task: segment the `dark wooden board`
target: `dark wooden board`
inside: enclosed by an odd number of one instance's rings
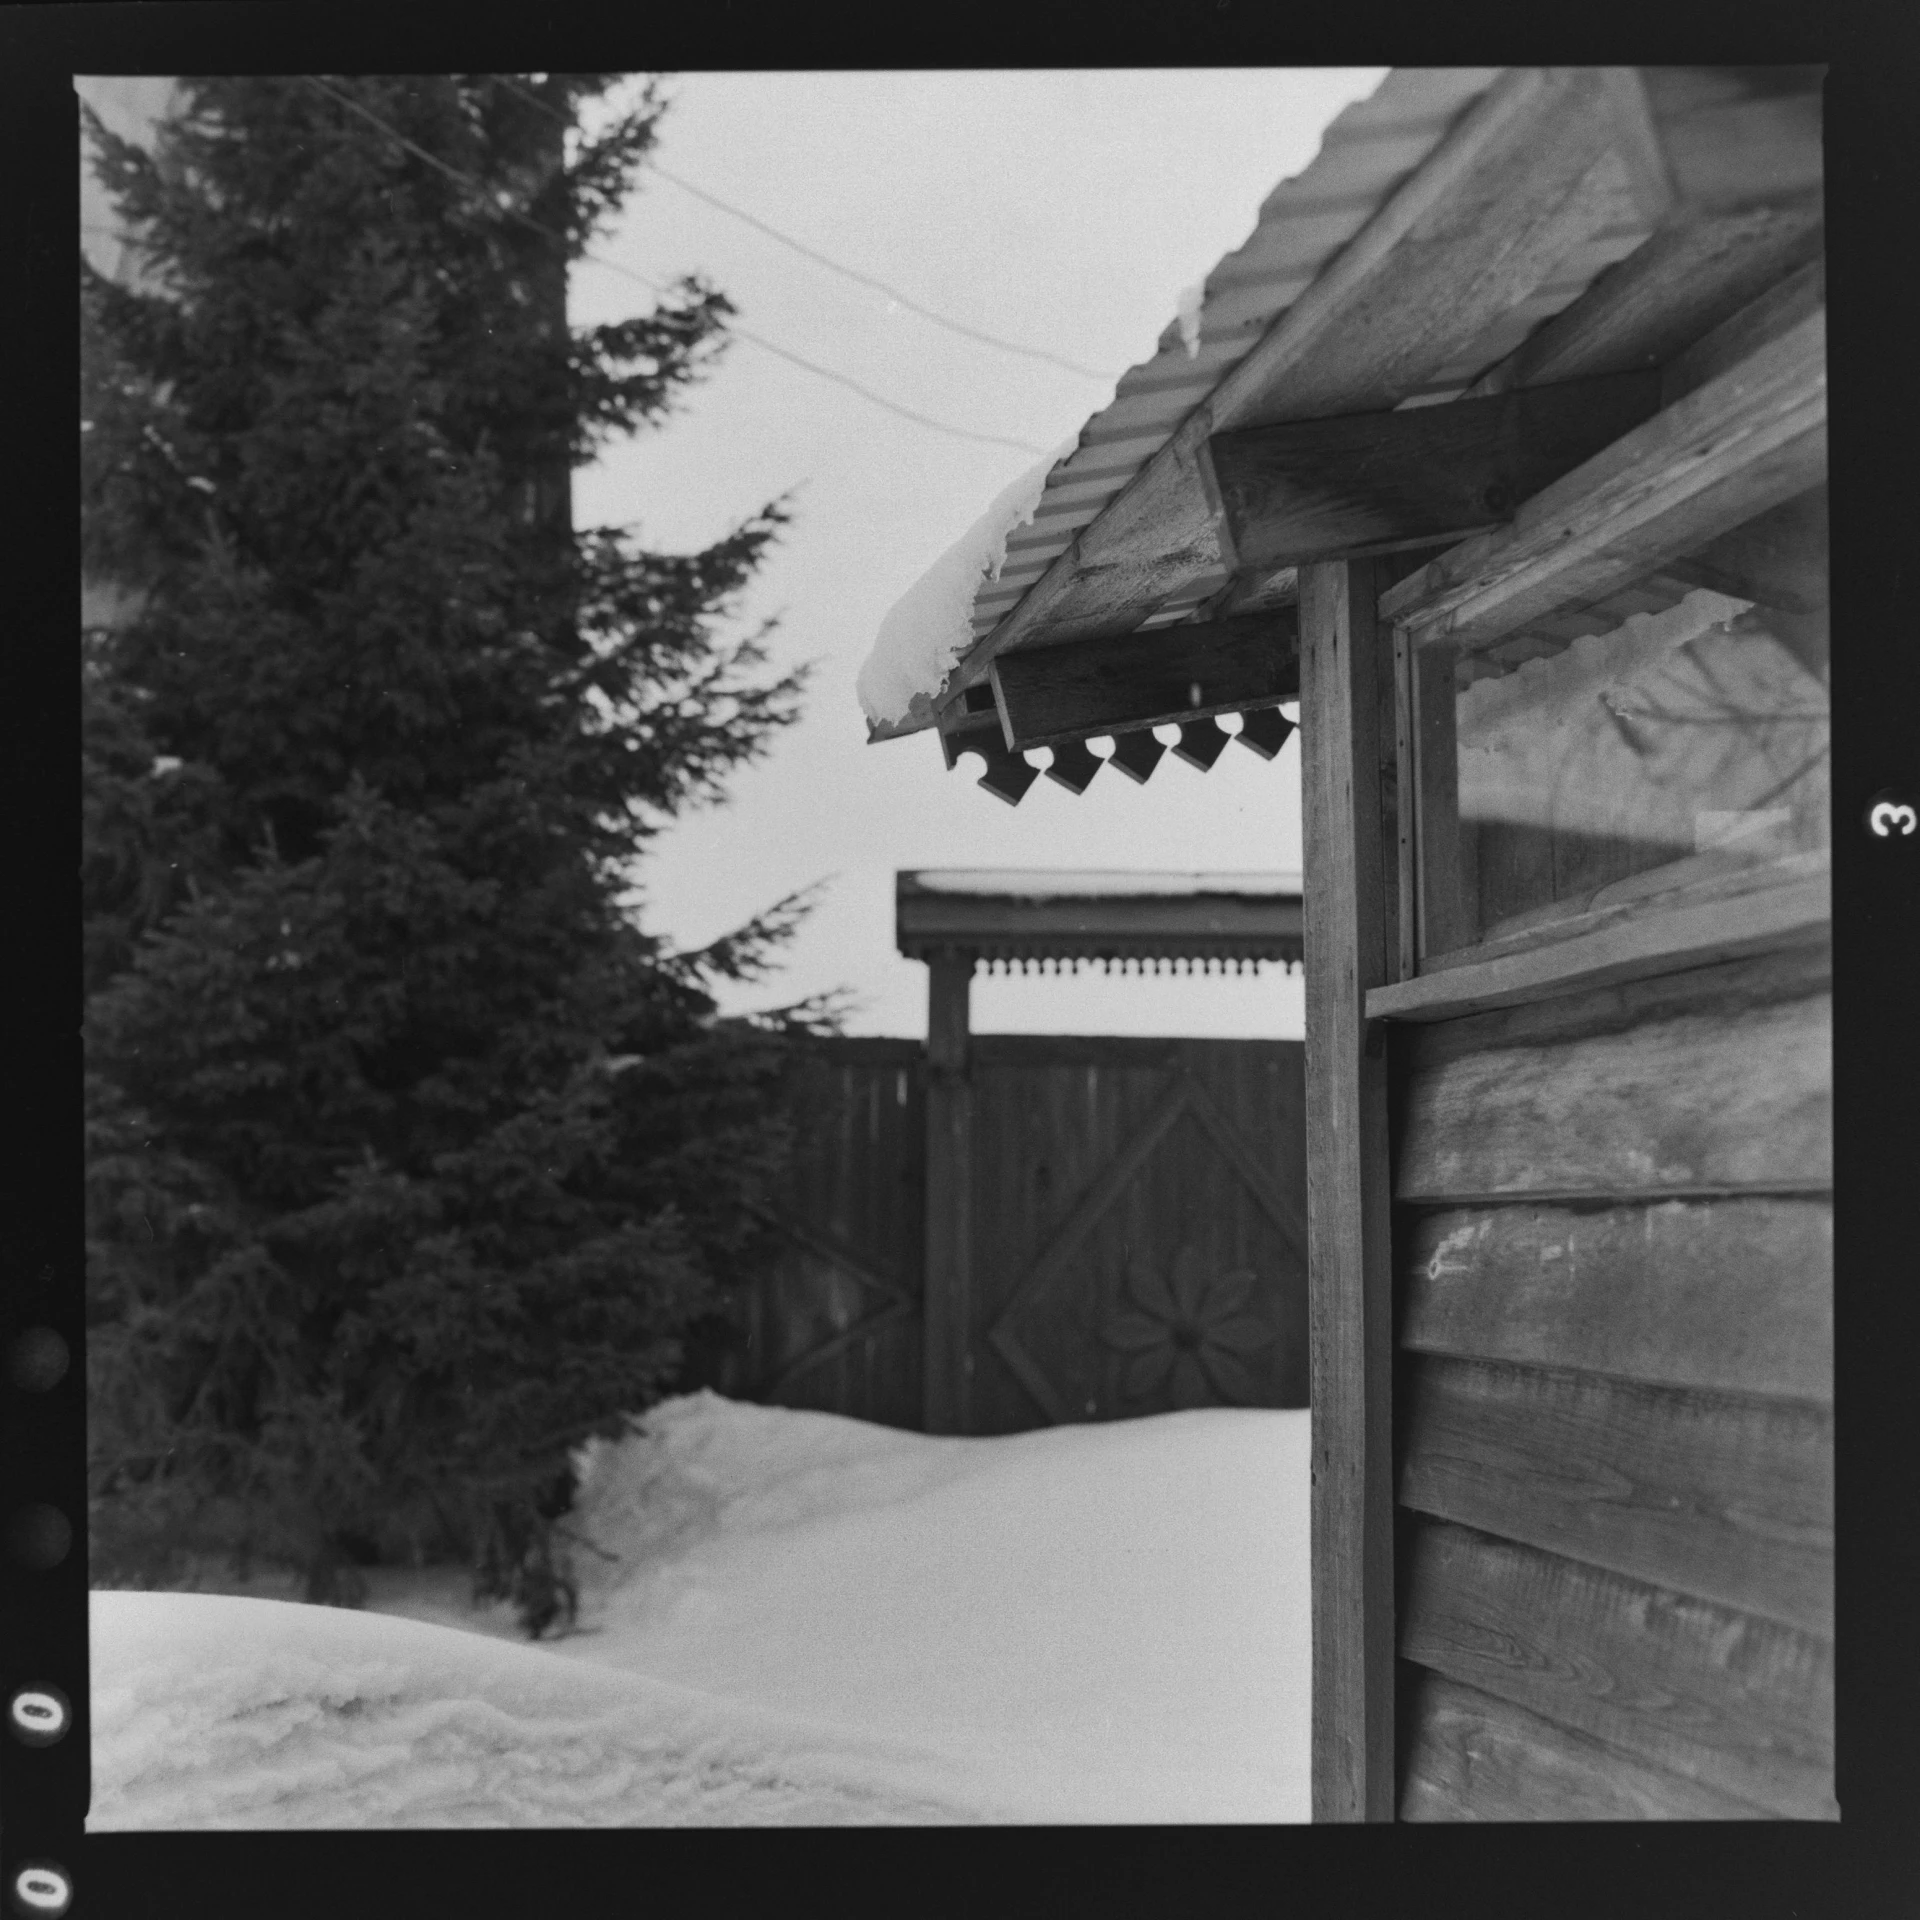
[[[1727,214],[1683,214],[1597,278],[1590,287],[1467,391],[1472,394],[1637,368],[1661,366],[1783,278],[1821,255],[1824,211],[1817,191],[1795,199]]]
[[[1301,571],[1302,783],[1306,877],[1306,1170],[1312,1281],[1313,1816],[1316,1821],[1388,1820],[1392,1817],[1392,1586],[1390,1178],[1385,1047],[1369,1044],[1364,995],[1387,978],[1389,932],[1385,907],[1398,837],[1381,777],[1392,758],[1392,640],[1374,618],[1381,561],[1315,563]]]
[[[695,1360],[697,1381],[727,1395],[823,1411],[913,1430],[922,1425],[921,1287],[923,1243],[924,1058],[920,1043],[885,1039],[831,1039],[798,1050],[782,1098],[795,1130],[795,1161],[765,1206],[777,1232],[774,1261],[736,1297],[737,1324]]]
[[[1625,1382],[1595,1376],[1420,1354],[1403,1356],[1398,1499],[1405,1506],[1828,1637],[1833,1630],[1832,1417],[1808,1405]]]
[[[1237,568],[1260,571],[1468,533],[1506,521],[1523,501],[1651,416],[1661,403],[1659,375],[1639,371],[1514,391],[1498,396],[1410,409],[1289,422],[1216,434],[1205,449],[1231,549],[1223,558]]]
[[[1826,345],[1824,307],[1530,497],[1504,528],[1467,539],[1383,596],[1382,614],[1410,627],[1419,645],[1448,637],[1469,653],[1490,647],[1534,619],[1616,590],[1826,480]]]
[[[1525,1709],[1440,1675],[1415,1668],[1398,1816],[1403,1821],[1620,1821],[1656,1819],[1731,1820],[1773,1817],[1750,1803],[1664,1769],[1585,1734],[1555,1725]]]
[[[1441,1202],[1474,1198],[1633,1195],[1760,1189],[1791,1192],[1829,1188],[1832,1180],[1831,995],[1819,994],[1747,1007],[1702,1007],[1549,1044],[1489,1040],[1482,1050],[1424,1051],[1424,1036],[1467,1021],[1412,1028],[1395,1193],[1400,1201]]]
[[[1243,1405],[1303,1406],[1307,1391],[1302,1047],[1289,1042],[1121,1042],[992,1035],[974,1044],[974,1242],[977,1292],[971,1329],[973,1432],[1015,1432],[1047,1423],[1141,1416],[1170,1410],[1171,1371],[1148,1366],[1146,1380],[1131,1373],[1142,1346],[1117,1337],[1116,1316],[1142,1334],[1132,1296],[1138,1271],[1166,1280],[1184,1254],[1204,1286],[1203,1324],[1246,1316],[1264,1325],[1266,1340],[1242,1323],[1224,1330],[1245,1373]],[[1254,1280],[1237,1306],[1222,1299],[1225,1275],[1250,1273]]]
[[[1741,1197],[1592,1208],[1523,1204],[1421,1212],[1409,1224],[1397,1246],[1401,1346],[1418,1351],[1600,1373],[1654,1383],[1832,1403],[1832,1206],[1828,1199]]]
[[[1793,1629],[1444,1522],[1420,1520],[1408,1531],[1406,1590],[1398,1631],[1401,1656],[1761,1809],[1789,1818],[1833,1818],[1833,1651],[1829,1644]]]
[[[993,663],[991,677],[1008,745],[1021,750],[1226,713],[1296,698],[1299,682],[1297,610],[1287,605],[1266,612],[1005,653]]]

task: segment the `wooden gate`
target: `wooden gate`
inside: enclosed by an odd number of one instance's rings
[[[772,1207],[785,1247],[774,1269],[744,1300],[741,1334],[709,1376],[724,1393],[916,1429],[927,1426],[923,1380],[929,1313],[943,1320],[931,1345],[961,1355],[965,1378],[940,1427],[980,1435],[1212,1405],[1305,1406],[1307,1397],[1302,1048],[1299,1043],[971,1035],[966,1073],[971,1107],[967,1277],[956,1287],[947,1265],[935,1300],[925,1298],[926,1051],[918,1042],[823,1040],[797,1062],[788,1092],[799,1142],[794,1167]]]
[[[1212,1405],[1303,1406],[1307,1403],[1307,1299],[1304,1213],[1303,1050],[1300,1043],[983,1035],[973,1037],[972,1281],[960,1430],[980,1435]]]

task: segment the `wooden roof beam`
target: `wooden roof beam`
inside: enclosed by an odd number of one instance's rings
[[[939,705],[945,708],[986,677],[991,661],[1042,633],[1074,640],[1127,633],[1172,592],[1217,560],[1218,540],[1209,503],[1195,468],[1199,450],[1214,432],[1277,418],[1304,418],[1394,407],[1548,277],[1571,250],[1618,215],[1621,173],[1619,92],[1608,68],[1512,68],[1464,112],[1435,149],[1090,525],[1082,529],[1013,608],[955,667]]]
[[[1407,627],[1416,645],[1449,639],[1469,654],[1485,650],[1536,616],[1613,591],[1821,484],[1826,478],[1826,381],[1825,316],[1823,307],[1703,384],[1525,503],[1507,528],[1468,539],[1384,594],[1380,612]]]
[[[1656,413],[1661,402],[1661,375],[1650,369],[1435,406],[1258,427],[1213,436],[1200,462],[1217,500],[1223,539],[1236,569],[1265,572],[1310,561],[1388,551],[1482,530],[1509,519],[1519,504]]]
[[[1185,723],[1293,699],[1298,693],[1298,613],[1293,606],[1222,621],[1163,627],[1107,639],[1080,641],[1004,654],[993,663],[990,678],[1005,745],[1012,752],[1040,746],[1058,747],[1098,735],[1136,732],[1166,723]]]

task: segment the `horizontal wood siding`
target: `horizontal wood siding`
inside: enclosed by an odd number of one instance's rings
[[[1832,1630],[1832,1416],[1820,1408],[1434,1356],[1408,1355],[1402,1361],[1400,1504],[1829,1636]]]
[[[1670,1771],[1506,1701],[1435,1673],[1412,1667],[1401,1685],[1410,1696],[1399,1817],[1408,1821],[1636,1820],[1651,1819],[1729,1820],[1769,1818],[1768,1813],[1733,1795]]]
[[[1831,1185],[1831,998],[1824,993],[1745,1009],[1714,1006],[1544,1044],[1522,1039],[1426,1064],[1416,1037],[1395,1194],[1400,1201],[1591,1194],[1614,1196],[1751,1189],[1824,1189]]]
[[[1784,1818],[1831,1818],[1833,1655],[1828,1643],[1785,1626],[1447,1523],[1421,1520],[1413,1531],[1410,1588],[1402,1604],[1401,1652],[1421,1665]]]
[[[1403,1819],[1833,1818],[1832,1277],[1829,958],[1809,947],[1396,1030],[1396,1461],[1403,1526],[1398,1648],[1406,1666],[1398,1805]]]
[[[1574,1369],[1660,1384],[1830,1403],[1832,1388],[1832,1203],[1821,1197],[1737,1197],[1592,1207],[1559,1204],[1448,1208],[1418,1214],[1399,1241],[1400,1344],[1422,1352]]]

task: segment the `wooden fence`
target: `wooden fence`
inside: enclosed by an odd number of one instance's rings
[[[708,1368],[708,1382],[731,1396],[838,1413],[916,1431],[928,1427],[924,1363],[933,1315],[933,1350],[961,1354],[963,1390],[938,1424],[945,1430],[987,1434],[1210,1405],[1305,1406],[1307,1391],[1303,1048],[1296,1042],[970,1035],[964,1073],[970,1097],[966,1284],[926,1293],[927,1052],[918,1041],[849,1039],[818,1041],[796,1062],[787,1089],[799,1143],[793,1168],[771,1207],[785,1246],[771,1273],[742,1299],[738,1337]]]

